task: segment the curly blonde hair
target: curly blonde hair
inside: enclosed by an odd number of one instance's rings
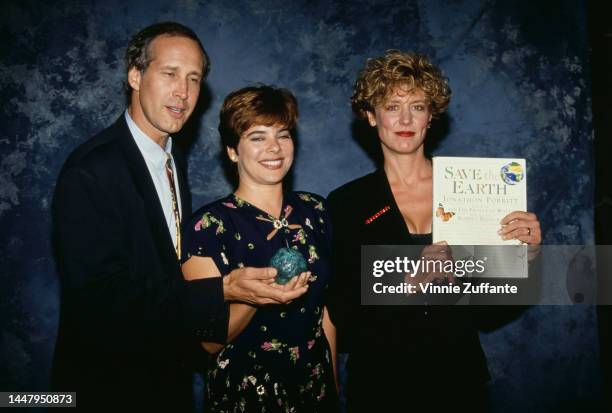
[[[353,109],[362,119],[367,119],[367,112],[374,112],[375,107],[381,104],[398,88],[410,90],[417,88],[423,91],[429,103],[430,108],[433,118],[437,117],[447,109],[450,99],[451,91],[447,80],[438,68],[432,64],[426,56],[410,52],[404,52],[397,50],[389,50],[383,56],[367,59],[364,67],[361,71],[355,84],[354,93],[351,99]]]

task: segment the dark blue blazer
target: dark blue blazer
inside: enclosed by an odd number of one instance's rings
[[[77,392],[77,404],[81,411],[114,411],[120,406],[140,411],[188,411],[192,409],[191,383],[194,355],[199,340],[222,342],[226,340],[228,316],[220,277],[191,282],[184,280],[156,191],[145,162],[122,115],[114,124],[74,150],[68,158],[59,176],[53,201],[54,245],[61,285],[61,309],[53,372],[53,389]],[[190,217],[191,199],[187,184],[185,161],[176,144],[173,149],[182,201],[182,217]]]

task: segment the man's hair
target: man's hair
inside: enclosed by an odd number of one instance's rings
[[[229,94],[225,99],[220,112],[220,118],[218,128],[223,146],[236,149],[241,136],[246,130],[255,125],[261,125],[270,126],[278,124],[283,126],[290,130],[294,129],[296,125],[298,114],[297,100],[289,90],[265,85],[242,88]]]
[[[203,78],[207,75],[210,70],[210,60],[201,42],[195,32],[189,28],[179,23],[173,22],[161,22],[146,27],[132,37],[127,47],[125,55],[126,73],[135,68],[142,72],[146,70],[153,58],[150,52],[150,45],[153,40],[160,36],[179,37],[184,37],[194,40],[198,45],[204,57]],[[132,88],[126,80],[125,85],[125,91],[129,102]]]
[[[353,95],[351,99],[353,109],[362,119],[367,119],[367,112],[373,112],[376,107],[381,104],[395,91],[399,88],[409,92],[415,89],[421,89],[424,93],[429,105],[433,117],[437,117],[447,109],[450,99],[451,91],[446,78],[442,74],[440,70],[430,62],[426,56],[410,52],[404,52],[397,50],[389,50],[383,56],[368,59],[365,64],[356,81]]]

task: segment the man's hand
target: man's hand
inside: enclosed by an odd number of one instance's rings
[[[310,272],[306,272],[294,277],[285,285],[275,284],[276,269],[270,267],[264,268],[245,267],[236,269],[223,278],[224,290],[224,297],[226,301],[234,301],[246,303],[254,305],[279,304],[286,304],[303,295],[308,289],[307,283],[310,276]]]

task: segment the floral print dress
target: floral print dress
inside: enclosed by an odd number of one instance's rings
[[[197,211],[185,232],[183,257],[185,261],[192,256],[211,257],[223,275],[239,267],[267,267],[271,258],[279,248],[288,247],[299,250],[308,262],[308,269],[311,273],[308,292],[288,305],[271,305],[259,307],[248,325],[241,334],[223,348],[213,359],[208,372],[206,410],[213,412],[335,412],[337,400],[329,347],[322,328],[323,308],[330,272],[330,245],[331,233],[328,216],[322,199],[315,195],[303,192],[284,193],[281,216],[276,219],[233,194],[210,204]]]

